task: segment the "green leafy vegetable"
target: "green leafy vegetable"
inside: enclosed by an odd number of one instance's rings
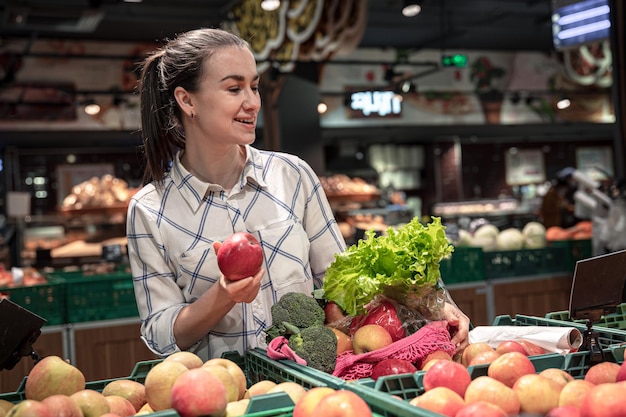
[[[442,259],[450,256],[454,249],[445,235],[445,229],[439,217],[432,217],[432,222],[424,226],[417,217],[397,229],[389,228],[386,235],[378,236],[371,230],[366,232],[365,238],[347,249],[344,253],[336,254],[333,263],[328,267],[324,281],[323,288],[326,299],[335,302],[349,314],[354,316],[365,312],[365,307],[376,295],[393,293],[395,298],[399,295],[406,295],[435,287],[440,276],[439,264]]]

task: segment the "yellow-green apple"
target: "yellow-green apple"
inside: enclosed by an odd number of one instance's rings
[[[146,401],[150,406],[153,411],[159,411],[171,408],[170,391],[176,379],[183,374],[190,371],[187,367],[180,363],[172,361],[166,362],[164,361],[157,364],[149,370],[144,381]]]
[[[520,409],[520,403],[516,392],[511,388],[494,378],[487,376],[480,376],[472,380],[468,386],[464,397],[466,404],[471,404],[482,401],[497,405],[509,415],[515,415],[519,413]]]
[[[621,417],[626,416],[626,385],[622,383],[601,383],[591,388],[583,400],[580,407],[580,417]]]
[[[338,355],[344,352],[353,350],[352,338],[348,335],[342,331],[334,327],[328,326],[333,332],[337,338],[337,355]]]
[[[117,395],[125,398],[130,401],[133,405],[136,411],[140,410],[142,406],[146,403],[145,386],[140,382],[128,379],[118,379],[110,382],[102,389],[102,394],[106,396],[113,395]]]
[[[507,417],[507,415],[503,409],[496,405],[485,401],[479,401],[471,404],[467,404],[462,408],[458,412],[454,417]]]
[[[583,379],[594,384],[609,383],[615,383],[620,367],[617,363],[605,361],[592,365],[587,371]]]
[[[135,408],[131,402],[125,398],[117,395],[110,395],[105,397],[109,405],[110,413],[118,415],[120,417],[126,417],[133,416],[136,412]]]
[[[225,367],[233,377],[239,388],[239,399],[242,399],[245,394],[247,385],[247,380],[244,372],[238,364],[231,360],[226,358],[214,358],[209,360],[202,366],[208,366],[217,365]]]
[[[9,410],[6,416],[11,417],[50,417],[51,415],[49,409],[40,401],[27,399],[23,400],[16,404]]]
[[[436,359],[453,360],[450,354],[447,352],[443,350],[438,349],[429,353],[421,359],[418,363],[418,368],[423,371],[424,366],[430,361]]]
[[[150,414],[154,413],[154,410],[150,407],[149,403],[145,403],[136,414],[137,415],[141,415]]]
[[[13,407],[15,404],[9,401],[4,399],[0,399],[0,409],[5,410],[3,411],[8,412],[9,409],[13,408]]]
[[[86,388],[71,395],[70,398],[78,405],[82,412],[84,417],[99,417],[103,414],[110,412],[110,407],[106,399],[106,397],[96,390]]]
[[[527,350],[529,356],[544,354],[548,352],[542,347],[534,343],[524,339],[521,339],[517,341]]]
[[[166,357],[163,361],[174,361],[179,362],[186,366],[188,369],[192,369],[200,367],[204,364],[202,360],[197,354],[189,351],[178,351]]]
[[[539,372],[538,374],[553,380],[558,383],[562,387],[563,387],[570,382],[574,381],[575,378],[573,376],[563,369],[557,368],[547,368]]]
[[[497,353],[501,354],[509,352],[518,352],[528,356],[528,352],[524,346],[518,342],[514,340],[506,340],[499,342],[495,349]]]
[[[219,247],[217,254],[217,263],[220,270],[228,280],[238,280],[256,275],[262,267],[263,257],[263,250],[258,240],[252,234],[245,232],[236,232],[224,240]]]
[[[565,405],[563,406],[559,406],[549,411],[544,417],[580,417],[580,408],[572,405]]]
[[[387,375],[410,374],[417,372],[417,368],[410,361],[403,359],[387,358],[389,359],[383,359],[378,362],[373,366],[371,375],[370,376],[373,380],[377,380],[379,377]]]
[[[274,387],[270,388],[266,393],[274,393],[283,392],[287,394],[295,405],[300,399],[306,394],[307,390],[301,385],[297,383],[290,381],[287,381],[279,383]]]
[[[494,350],[490,350],[492,351],[487,351],[481,352],[475,355],[470,361],[467,366],[473,366],[485,364],[490,364],[501,355]]]
[[[68,362],[57,356],[47,356],[37,362],[28,375],[25,386],[25,398],[40,401],[51,395],[58,394],[70,395],[85,388],[85,378],[82,372],[77,368]]]
[[[220,417],[225,414],[228,401],[226,389],[221,381],[215,376],[201,368],[196,368],[187,371],[177,378],[171,388],[171,407],[182,417],[211,416]]]
[[[343,390],[338,390],[334,393],[321,398],[318,404],[313,410],[312,414],[313,416],[336,417],[372,417],[372,413],[370,408],[366,401],[359,396],[354,392],[341,389]]]
[[[353,350],[355,354],[360,354],[384,348],[392,343],[392,338],[389,332],[383,327],[377,324],[367,324],[357,329],[353,336]]]
[[[584,381],[584,379],[575,379],[564,386],[561,391],[559,398],[559,406],[563,406],[570,405],[575,406],[579,408],[582,403],[583,398],[587,395],[588,391],[596,385],[588,381]]]
[[[513,390],[517,393],[520,404],[520,411],[531,414],[533,413],[542,415],[554,408],[558,406],[560,393],[563,386],[553,380],[535,373],[520,376],[513,386]]]
[[[455,417],[458,412],[465,406],[465,401],[458,393],[446,387],[440,386],[425,392],[409,401],[410,404],[442,415],[448,417]]]
[[[507,386],[512,387],[517,379],[523,375],[530,374],[534,374],[536,370],[531,360],[525,355],[518,352],[508,352],[501,355],[488,365],[487,375],[502,382]]]
[[[478,353],[486,351],[493,351],[495,350],[492,346],[485,342],[475,342],[471,343],[464,348],[461,358],[461,362],[464,366],[468,366],[473,357],[477,355]]]
[[[313,387],[306,392],[300,400],[296,403],[292,413],[293,417],[314,417],[313,412],[314,408],[317,406],[321,399],[336,392],[335,389],[328,387]]]
[[[248,399],[257,395],[262,395],[267,393],[267,391],[277,385],[276,382],[269,380],[261,380],[251,385],[245,392],[244,397]]]
[[[471,376],[467,368],[461,364],[456,362],[444,360],[441,360],[437,362],[426,371],[423,376],[423,384],[425,391],[429,391],[437,387],[446,387],[457,393],[460,397],[464,397],[467,387],[471,381]]]
[[[224,417],[238,417],[245,416],[247,409],[249,405],[250,399],[246,398],[240,400],[229,402],[226,407],[226,413]]]
[[[72,400],[70,396],[62,394],[55,394],[40,401],[48,408],[51,417],[83,417],[82,411],[76,402]]]
[[[200,368],[210,373],[216,377],[221,381],[225,388],[227,393],[227,398],[228,402],[236,401],[240,399],[239,397],[240,395],[238,383],[236,382],[231,374],[225,367],[216,364],[214,365],[203,366]]]

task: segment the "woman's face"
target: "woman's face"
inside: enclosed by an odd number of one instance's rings
[[[261,102],[258,88],[259,78],[254,57],[248,49],[234,46],[217,50],[205,63],[204,77],[197,92],[192,94],[194,106],[197,117],[196,123],[203,132],[203,137],[209,137],[211,141],[226,144],[250,144],[254,142],[258,114],[261,106]]]

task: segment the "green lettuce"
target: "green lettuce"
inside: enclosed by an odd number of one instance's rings
[[[334,260],[327,269],[322,288],[326,299],[335,302],[350,315],[354,316],[365,312],[365,306],[378,295],[393,293],[395,297],[417,292],[421,289],[436,287],[440,276],[439,264],[441,260],[450,256],[454,249],[446,237],[445,229],[439,217],[433,217],[431,222],[424,226],[416,216],[408,223],[395,229],[390,227],[385,235],[377,236],[373,230],[366,231],[365,237],[342,253],[336,254]]]

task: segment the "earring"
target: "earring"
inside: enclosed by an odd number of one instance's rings
[[[194,116],[194,114],[192,111],[191,113],[191,117],[193,120]]]

